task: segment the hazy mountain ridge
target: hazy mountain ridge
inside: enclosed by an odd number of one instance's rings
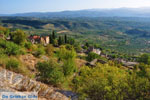
[[[0,14],[0,16],[14,16],[29,17],[37,17],[52,18],[59,18],[64,17],[69,18],[69,17],[73,18],[80,17],[150,17],[150,8],[146,7],[148,8],[122,8],[106,9],[88,9],[84,10],[70,11],[54,12],[37,12],[25,13],[9,14]]]

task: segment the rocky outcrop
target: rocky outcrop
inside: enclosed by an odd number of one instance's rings
[[[59,92],[55,91],[56,90],[52,87],[50,87],[44,84],[28,78],[29,77],[25,77],[22,75],[9,71],[2,68],[0,68],[0,92],[5,91],[5,92],[7,91],[11,92],[15,91],[24,92],[28,91],[29,92],[38,92],[38,96],[41,98],[45,98],[45,100],[69,100],[69,98]]]

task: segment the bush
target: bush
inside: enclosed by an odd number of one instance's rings
[[[21,53],[20,46],[19,46],[16,44],[15,43],[3,40],[0,40],[0,47],[4,49],[5,53],[5,54],[10,55],[17,55]]]
[[[64,47],[61,47],[60,51],[59,52],[59,56],[60,60],[62,60],[64,62],[63,69],[65,76],[67,76],[73,74],[74,71],[75,73],[76,67],[75,62],[76,54],[75,50],[73,48],[69,48],[72,50],[68,50]]]
[[[123,69],[121,69],[115,66],[111,66],[107,64],[103,65],[102,64],[98,64],[96,67],[92,68],[90,68],[86,66],[81,68],[79,76],[75,76],[77,77],[73,80],[74,86],[75,91],[81,94],[81,97],[85,98],[89,98],[91,100],[149,100],[150,98],[149,94],[150,92],[150,82],[149,77],[150,79],[150,73],[149,75],[150,68],[144,71],[148,74],[146,74],[143,76],[141,76],[141,72],[138,70],[136,71],[135,70],[131,72],[132,71],[127,71]],[[141,69],[142,73],[144,72]],[[138,75],[137,72],[137,71],[138,71]]]
[[[36,57],[40,57],[40,56],[45,54],[45,51],[43,46],[39,46],[35,52],[34,54]]]
[[[46,49],[46,53],[51,57],[53,56],[54,49],[53,45],[49,45],[51,44],[47,45]]]
[[[25,33],[24,32],[24,31],[17,29],[19,30],[14,31],[16,32],[11,33],[12,39],[14,43],[15,41],[15,43],[20,45],[24,45],[26,41],[26,37],[27,37]]]
[[[5,50],[2,48],[0,48],[0,55],[5,53]]]
[[[32,48],[32,43],[28,42],[25,43],[25,48],[30,49]]]
[[[40,77],[41,81],[55,85],[57,85],[61,84],[62,81],[63,83],[64,77],[63,70],[62,69],[55,61],[51,60],[48,62],[38,62],[37,67],[37,68],[40,73]]]
[[[146,64],[150,64],[150,54],[145,54],[141,55],[141,57],[139,58],[139,62],[142,63]]]
[[[87,60],[90,61],[95,60],[93,59],[99,58],[99,55],[95,53],[91,52],[89,54],[88,52]]]
[[[6,45],[6,49],[5,50],[6,54],[11,55],[17,55],[21,53],[20,47],[14,43],[12,42],[7,42]]]
[[[19,61],[17,59],[11,58],[7,61],[6,65],[6,69],[13,70],[17,70],[19,66]]]
[[[6,63],[8,59],[8,56],[4,54],[0,54],[0,66],[5,67]]]
[[[58,53],[58,57],[62,60],[74,59],[76,57],[76,53],[74,49],[72,47],[71,50],[67,50],[63,45],[60,49],[60,51]]]
[[[70,59],[66,60],[65,59],[63,67],[64,75],[67,76],[72,75],[75,71],[76,73],[76,66],[74,60]]]

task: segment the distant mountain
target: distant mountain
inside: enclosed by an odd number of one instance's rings
[[[150,8],[117,8],[113,9],[89,9],[85,10],[71,11],[54,12],[44,12],[46,13],[40,12],[26,13],[10,14],[11,15],[7,14],[4,14],[0,15],[1,16],[14,16],[29,17],[48,18],[60,18],[64,17],[66,18],[70,17],[68,18],[84,17],[150,17]]]

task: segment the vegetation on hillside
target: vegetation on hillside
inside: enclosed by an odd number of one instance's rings
[[[32,44],[30,40],[26,37],[30,34],[21,30],[10,28],[0,27],[0,66],[7,69],[27,76],[31,78],[34,78],[41,82],[61,88],[73,91],[77,93],[79,97],[79,100],[91,99],[92,100],[149,100],[150,98],[150,73],[149,75],[150,69],[150,55],[148,54],[139,55],[135,61],[138,61],[138,64],[131,69],[118,62],[115,61],[115,59],[124,59],[128,61],[132,61],[134,56],[131,54],[126,55],[122,53],[116,51],[112,49],[107,49],[102,47],[102,45],[91,43],[90,39],[83,43],[76,40],[71,36],[64,34],[59,35],[56,31],[51,31],[48,35],[50,38],[50,43],[47,45],[43,45],[42,43]],[[102,53],[105,55],[109,55],[111,59],[106,58],[108,57],[103,57],[92,52],[90,52],[80,57],[78,56],[82,51],[87,50],[91,46],[97,48],[102,49]],[[19,58],[24,55],[29,55],[27,54],[34,55],[36,61],[34,68],[30,68],[23,61]],[[105,60],[106,64],[96,63],[94,67],[89,65],[77,66],[80,62],[76,62],[77,59],[82,60],[86,60],[87,63],[95,59]],[[123,37],[117,37],[118,39],[122,38],[127,35],[119,35]],[[114,37],[114,31],[109,31]],[[120,41],[118,44],[121,45],[125,43]],[[31,58],[25,58],[24,61],[29,59]],[[90,37],[89,32],[87,37]]]

